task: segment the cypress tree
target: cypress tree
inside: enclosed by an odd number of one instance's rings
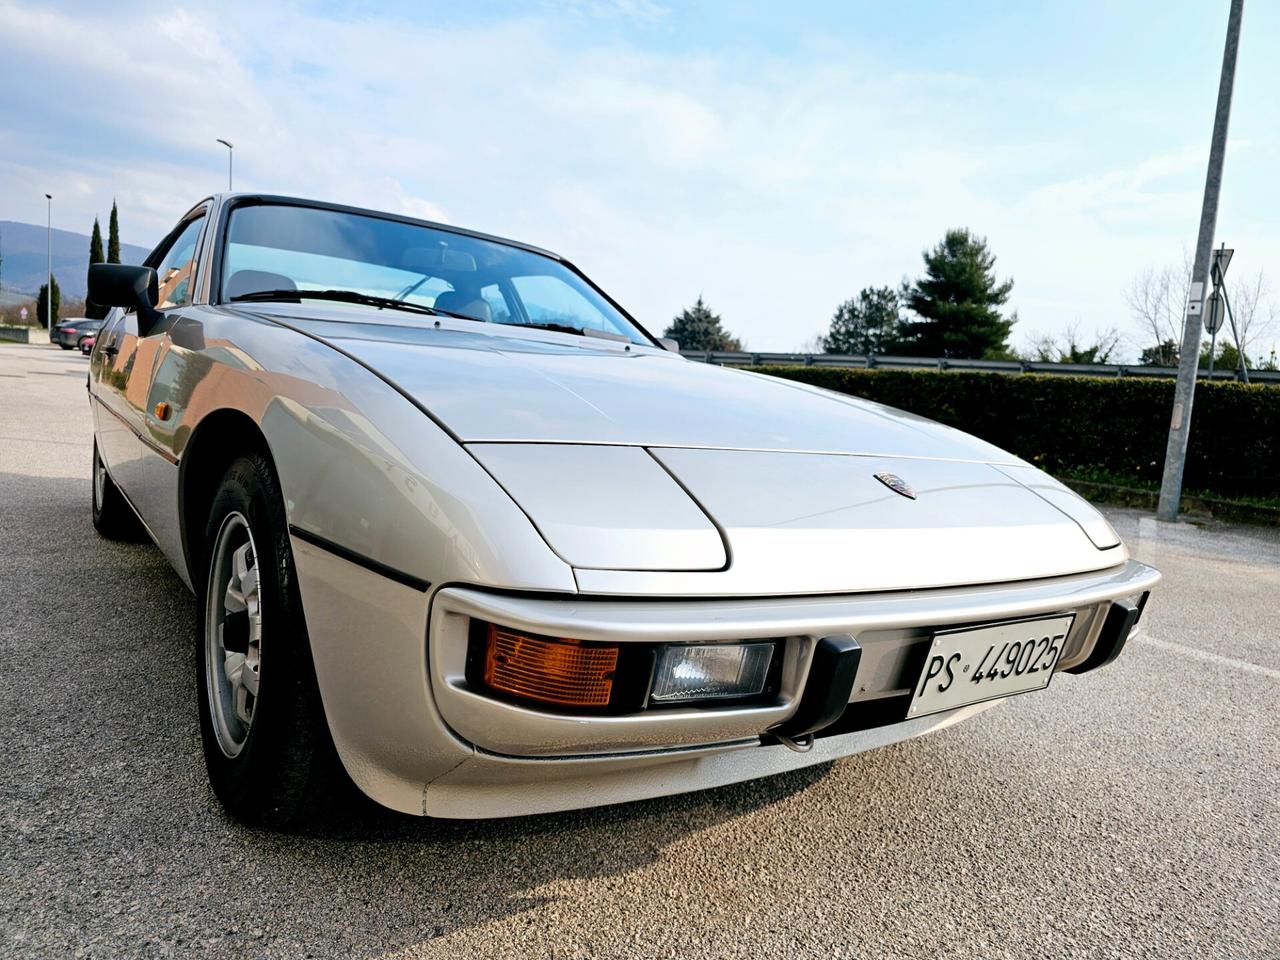
[[[98,219],[95,218],[90,242],[89,261],[90,266],[105,261],[102,236]],[[104,319],[108,309],[86,299],[85,308],[85,316],[92,319]]]
[[[120,263],[120,247],[119,230],[117,206],[114,198],[109,221],[107,256],[106,263]]]
[[[49,324],[46,312],[47,303],[46,292],[48,288],[48,283],[41,285],[37,302],[37,318],[40,326],[50,329],[58,322],[60,310],[60,289],[55,276],[52,280],[52,310],[53,324]]]

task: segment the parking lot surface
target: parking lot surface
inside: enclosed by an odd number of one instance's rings
[[[0,957],[947,957],[1278,957],[1280,950],[1280,538],[1274,530],[1158,523],[1129,510],[1108,514],[1138,557],[1161,568],[1166,578],[1143,617],[1146,633],[1111,667],[1080,677],[1061,675],[1042,693],[1023,696],[950,730],[801,773],[703,793],[560,815],[491,822],[433,822],[370,810],[321,835],[288,836],[245,829],[222,815],[205,781],[196,716],[192,599],[153,546],[112,544],[97,537],[89,520],[90,425],[83,358],[51,348],[0,344],[0,871]]]

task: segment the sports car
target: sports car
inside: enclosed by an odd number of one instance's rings
[[[284,828],[311,817],[351,784],[393,810],[438,817],[487,818],[555,811],[689,791],[779,773],[934,731],[1113,660],[1133,632],[1159,573],[1135,560],[1097,510],[1037,468],[977,438],[899,411],[782,379],[691,361],[648,331],[564,257],[521,243],[397,215],[279,196],[222,194],[194,205],[141,266],[93,265],[89,297],[113,308],[90,356],[89,392],[95,425],[91,516],[105,537],[150,536],[196,597],[196,697],[208,776],[221,803],[242,821]]]

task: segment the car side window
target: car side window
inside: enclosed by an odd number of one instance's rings
[[[479,294],[489,305],[491,312],[491,318],[493,322],[509,323],[512,314],[505,298],[498,283],[493,283],[480,288]]]
[[[163,310],[190,304],[192,292],[191,285],[194,275],[196,246],[205,217],[201,215],[186,224],[155,267],[158,280],[158,296],[157,309]]]

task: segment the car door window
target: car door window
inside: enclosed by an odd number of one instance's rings
[[[157,309],[163,310],[191,303],[192,283],[194,276],[196,246],[205,217],[201,215],[193,219],[184,226],[155,267],[158,281],[158,296]]]

